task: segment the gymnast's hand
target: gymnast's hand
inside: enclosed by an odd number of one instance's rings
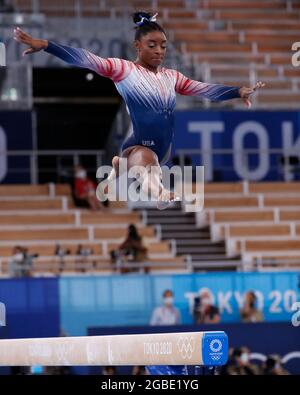
[[[17,42],[25,44],[29,46],[30,47],[23,52],[23,56],[46,49],[48,46],[48,42],[47,40],[35,39],[30,36],[30,35],[23,31],[18,27],[14,29],[14,38]]]
[[[257,90],[264,87],[265,85],[266,84],[260,81],[258,82],[257,82],[253,88],[243,87],[239,89],[239,92],[240,96],[248,108],[252,107],[251,106],[251,102],[249,98],[251,94],[252,94]]]

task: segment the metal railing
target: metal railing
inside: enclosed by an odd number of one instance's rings
[[[241,150],[229,149],[213,149],[209,150],[193,149],[178,149],[173,158],[177,157],[178,163],[181,167],[188,165],[202,165],[205,169],[206,181],[224,181],[232,179],[233,175],[243,180],[251,181],[264,179],[264,177],[258,177],[255,170],[262,158],[266,161],[265,172],[265,176],[270,176],[270,179],[281,181],[300,180],[300,160],[292,164],[290,158],[299,158],[299,153],[290,150],[282,149],[245,149]],[[43,150],[37,151],[31,150],[23,151],[0,151],[0,155],[5,157],[7,165],[7,175],[13,176],[17,174],[27,174],[31,183],[36,184],[42,181],[45,182],[60,182],[64,179],[71,178],[74,170],[74,166],[87,163],[86,167],[92,174],[96,174],[97,168],[102,165],[107,164],[107,153],[103,150]],[[24,158],[22,166],[17,162],[18,166],[14,166],[13,158]]]
[[[37,151],[21,150],[19,151],[0,151],[0,156],[5,156],[6,160],[12,163],[11,158],[24,158],[27,160],[21,165],[15,166],[13,165],[7,166],[7,172],[3,179],[8,176],[13,178],[15,176],[21,174],[28,176],[31,184],[37,184],[47,178],[47,181],[59,182],[73,178],[74,166],[87,163],[86,169],[96,175],[97,168],[105,163],[105,151],[99,150],[74,150],[70,151],[66,150],[45,150]],[[51,164],[43,164],[41,160],[46,157]]]
[[[284,148],[272,149],[243,149],[241,150],[229,148],[231,149],[178,149],[174,155],[177,156],[179,164],[182,167],[191,163],[195,163],[200,166],[204,166],[205,170],[205,181],[226,181],[226,178],[230,179],[234,171],[234,175],[245,181],[258,181],[264,179],[264,176],[270,176],[270,179],[281,181],[300,180],[300,154],[295,150],[289,150]],[[265,164],[264,174],[259,177],[255,172],[255,168],[259,165],[261,158],[266,159]],[[297,159],[295,163],[291,163],[291,158]]]

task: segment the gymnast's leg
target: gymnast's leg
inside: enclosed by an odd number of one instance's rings
[[[139,175],[139,179],[143,192],[147,194],[150,193],[152,198],[157,202],[157,208],[162,209],[167,208],[174,199],[174,193],[169,191],[165,189],[162,183],[162,173],[158,158],[155,152],[150,149],[146,147],[140,146],[135,146],[129,153],[127,156],[128,164],[128,170],[136,166],[141,166],[141,172],[138,171]]]
[[[127,171],[136,166],[139,166],[140,168],[136,175],[139,175],[139,182],[144,193],[148,194],[150,193],[152,198],[158,202],[157,206],[160,209],[166,209],[174,199],[174,193],[165,189],[162,183],[162,173],[158,158],[155,152],[148,148],[140,145],[136,145],[127,148],[122,152],[122,157],[127,159]],[[120,170],[119,166],[121,157],[115,156],[112,160],[112,170],[107,179],[108,183],[113,181],[120,176]],[[107,193],[108,189],[108,185],[104,188],[104,193]]]

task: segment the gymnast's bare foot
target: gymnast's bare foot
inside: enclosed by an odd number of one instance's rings
[[[107,199],[107,195],[109,190],[109,186],[119,175],[119,162],[120,158],[118,156],[114,156],[112,160],[112,167],[113,167],[109,175],[106,180],[103,181],[104,182],[106,181],[106,185],[104,186],[103,187],[102,183],[98,184],[97,190],[96,191],[97,197],[100,201],[104,201]]]
[[[168,189],[163,189],[159,197],[159,199],[157,202],[157,209],[159,210],[163,210],[169,207],[174,203],[180,201],[180,199],[179,197],[174,194],[176,193],[166,190]]]
[[[113,168],[115,171],[116,177],[120,176],[119,175],[119,164],[120,158],[118,156],[114,156],[112,160],[112,164]]]
[[[118,156],[114,156],[112,160],[112,166],[113,168],[107,179],[108,183],[108,184],[104,187],[103,192],[106,196],[108,192],[108,187],[110,182],[117,178],[119,174],[119,162],[120,158]]]

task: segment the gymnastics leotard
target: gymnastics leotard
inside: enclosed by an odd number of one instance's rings
[[[118,91],[126,103],[133,127],[133,132],[124,142],[121,148],[122,152],[129,147],[137,145],[146,146],[156,153],[161,164],[165,160],[172,143],[174,132],[174,113],[176,102],[176,93],[183,95],[196,96],[209,99],[213,101],[222,101],[240,97],[239,92],[239,87],[226,86],[219,84],[210,84],[189,79],[176,70],[160,67],[156,73],[131,61],[117,58],[101,58],[84,49],[65,46],[49,41],[46,51],[72,65],[90,69],[103,76],[112,79]]]

